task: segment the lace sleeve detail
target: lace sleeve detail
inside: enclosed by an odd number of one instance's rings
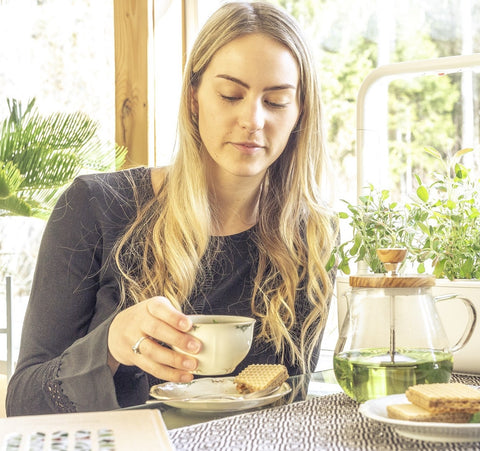
[[[61,385],[61,381],[58,380],[58,375],[61,364],[60,357],[49,362],[43,378],[42,385],[43,389],[57,413],[71,413],[78,412],[75,403],[70,400],[63,392]]]

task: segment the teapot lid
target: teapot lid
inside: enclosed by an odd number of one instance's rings
[[[435,277],[431,275],[415,275],[399,276],[397,272],[397,267],[405,258],[407,253],[407,249],[401,248],[387,248],[385,249],[377,249],[377,254],[387,270],[391,274],[379,274],[357,275],[349,277],[349,283],[351,287],[374,288],[400,288],[423,287],[431,287],[435,285]]]
[[[370,274],[368,275],[358,275],[349,277],[349,283],[351,287],[374,288],[392,288],[431,287],[435,285],[435,276],[425,275],[391,276],[386,274]]]

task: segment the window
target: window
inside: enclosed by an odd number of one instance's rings
[[[8,116],[7,98],[16,99],[25,107],[30,99],[35,98],[39,112],[46,115],[53,112],[84,112],[99,124],[98,134],[102,140],[113,142],[115,134],[115,89],[114,54],[113,2],[89,0],[0,0],[0,122]],[[25,306],[28,298],[40,238],[45,224],[43,220],[19,217],[0,217],[0,294],[4,300],[6,274],[13,274],[12,286],[13,344],[16,356]],[[3,365],[5,347],[2,334],[0,345],[0,372],[4,372]],[[5,327],[3,314],[0,328]]]
[[[164,9],[159,10],[155,9],[154,38],[153,61],[152,73],[153,77],[152,84],[154,103],[154,133],[155,137],[154,164],[158,166],[163,166],[169,164],[175,147],[177,116],[181,86],[183,65],[182,20],[182,2],[178,1],[167,2]]]
[[[0,95],[0,118],[5,118],[8,112],[6,98],[16,98],[26,105],[28,99],[36,97],[36,105],[41,112],[48,113],[56,111],[83,111],[99,123],[101,136],[113,142],[115,124],[114,105],[115,90],[114,61],[113,2],[96,2],[92,0],[0,0]]]
[[[480,52],[480,0],[364,0],[360,2],[356,0],[271,0],[297,17],[313,47],[317,61],[322,85],[328,144],[336,179],[336,197],[354,201],[356,194],[356,99],[362,82],[372,70],[381,65],[398,62],[427,59]],[[423,174],[432,163],[423,151],[423,146],[432,146],[447,156],[464,147],[475,147],[478,151],[468,156],[468,165],[480,174],[479,121],[477,112],[479,108],[479,79],[475,72],[466,71],[462,74],[453,74],[440,77],[436,75],[408,80],[398,80],[391,83],[373,114],[378,123],[382,122],[386,139],[383,156],[388,158],[389,181],[398,189],[408,190],[412,172]],[[199,14],[207,15],[222,3],[214,0],[208,2],[198,1]]]

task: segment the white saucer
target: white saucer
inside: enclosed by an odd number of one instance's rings
[[[271,394],[263,397],[247,399],[240,398],[236,399],[223,398],[221,396],[238,395],[235,385],[233,382],[234,377],[222,377],[218,378],[203,378],[195,379],[191,382],[186,384],[168,382],[151,387],[150,394],[153,398],[160,399],[165,404],[173,407],[197,411],[211,412],[234,411],[245,410],[266,405],[272,403],[287,394],[291,391],[291,387],[285,382],[278,390]],[[188,398],[205,395],[219,396],[218,398],[206,399],[174,400],[174,398]]]
[[[369,418],[392,426],[398,434],[408,438],[427,441],[440,442],[472,442],[480,440],[480,423],[447,423],[417,422],[392,419],[388,417],[386,407],[391,404],[407,403],[409,402],[404,394],[398,394],[367,401],[360,406],[359,411],[365,416]]]

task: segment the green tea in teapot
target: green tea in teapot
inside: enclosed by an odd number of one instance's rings
[[[377,250],[377,255],[383,263],[387,274],[360,273],[349,277],[350,291],[346,295],[348,308],[340,329],[334,352],[334,370],[337,381],[346,394],[355,400],[361,402],[394,394],[403,394],[411,385],[449,382],[453,367],[453,354],[468,342],[475,328],[476,311],[472,302],[466,298],[458,297],[467,307],[467,317],[466,326],[459,340],[452,347],[436,309],[436,302],[457,298],[455,294],[433,297],[431,288],[435,285],[435,277],[431,275],[400,275],[397,269],[406,256],[407,249],[387,248]]]
[[[453,357],[451,353],[447,352],[434,351],[430,349],[397,349],[392,359],[388,347],[371,349],[353,350],[340,353],[334,356],[334,371],[337,381],[341,387],[350,397],[359,402],[390,395],[404,393],[409,386],[417,384],[432,383],[444,383],[449,381],[453,366]]]

